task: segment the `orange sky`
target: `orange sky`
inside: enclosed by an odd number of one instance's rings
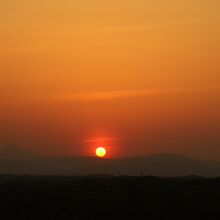
[[[114,0],[110,1],[92,0],[40,0],[36,1],[22,0],[0,1],[0,147],[13,143],[37,152],[55,155],[65,154],[74,155],[92,155],[96,146],[107,145],[110,157],[135,156],[161,152],[186,154],[194,157],[220,160],[220,61],[220,27],[220,0]]]

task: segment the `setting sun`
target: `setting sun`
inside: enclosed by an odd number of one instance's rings
[[[102,147],[98,147],[100,148],[97,148],[95,154],[96,152],[96,156],[100,157],[104,157],[106,154],[106,149]]]

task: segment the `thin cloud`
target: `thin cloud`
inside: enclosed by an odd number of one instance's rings
[[[121,32],[125,32],[142,31],[148,31],[162,29],[166,29],[169,27],[165,26],[142,26],[136,25],[138,26],[126,26],[108,27],[100,27],[102,28],[92,27],[82,28],[81,33],[91,33],[89,34],[96,33],[106,33]]]
[[[109,26],[105,27],[91,26],[66,27],[65,29],[61,30],[53,31],[49,31],[37,32],[37,34],[43,35],[47,34],[48,35],[52,34],[55,35],[61,35],[70,36],[78,34],[103,34],[108,33],[127,32],[146,31],[160,30],[171,29],[187,25],[191,25],[203,23],[206,21],[199,18],[190,21],[171,23],[160,25],[135,25],[125,26],[127,25],[121,26]]]
[[[144,97],[156,95],[169,95],[181,93],[200,92],[207,92],[216,91],[220,92],[220,84],[215,86],[202,87],[186,88],[177,88],[155,89],[146,89],[126,90],[108,91],[94,92],[82,93],[78,93],[55,95],[39,95],[41,96],[33,95],[28,95],[17,97],[8,97],[0,100],[0,104],[4,105],[12,105],[12,106],[16,105],[43,104],[57,103],[68,102],[88,102],[109,100],[126,99],[138,97]],[[2,95],[3,98],[3,92]]]
[[[84,27],[68,28],[65,30],[59,31],[37,32],[37,34],[42,35],[42,34],[45,35],[45,34],[50,35],[50,34],[57,35],[61,35],[70,36],[78,34],[101,34],[119,32],[126,32],[143,31],[147,31],[165,29],[170,28],[167,26],[155,26],[139,25],[135,25],[133,26],[116,26],[102,27],[90,26]]]
[[[124,137],[103,137],[101,138],[96,138],[86,139],[82,140],[82,142],[89,143],[93,143],[104,142],[116,140],[119,140],[128,139]]]
[[[79,101],[94,101],[103,100],[120,99],[136,97],[143,97],[153,95],[162,95],[179,93],[192,92],[207,91],[212,90],[216,90],[220,89],[220,86],[212,86],[208,87],[204,87],[184,88],[176,88],[156,89],[146,89],[126,90],[111,91],[95,92],[86,93],[72,94],[66,94],[55,97],[61,101],[70,101],[74,102]]]

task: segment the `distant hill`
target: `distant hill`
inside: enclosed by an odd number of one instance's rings
[[[166,176],[183,176],[194,175],[210,177],[220,176],[220,162],[197,160],[183,155],[167,154],[155,154],[143,157],[135,157],[112,159],[104,159],[93,157],[44,157],[28,151],[19,148],[14,146],[10,146],[0,150],[0,174],[23,174],[46,175],[92,175],[97,174],[120,175],[143,175]]]
[[[32,151],[25,150],[20,148],[15,145],[10,145],[4,148],[0,149],[0,159],[17,160],[30,160],[39,158],[40,156],[35,153],[31,152]]]

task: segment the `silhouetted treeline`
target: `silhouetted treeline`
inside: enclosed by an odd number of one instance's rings
[[[219,219],[220,215],[219,211],[220,193],[220,178],[206,178],[193,176],[173,178],[145,177],[137,177],[121,176],[117,177],[104,175],[79,177],[51,176],[16,176],[2,175],[0,178],[0,197],[1,219],[26,219],[30,220],[41,219],[63,219],[89,219],[93,220],[114,219],[185,219],[193,218],[198,219],[204,217],[208,219]]]

